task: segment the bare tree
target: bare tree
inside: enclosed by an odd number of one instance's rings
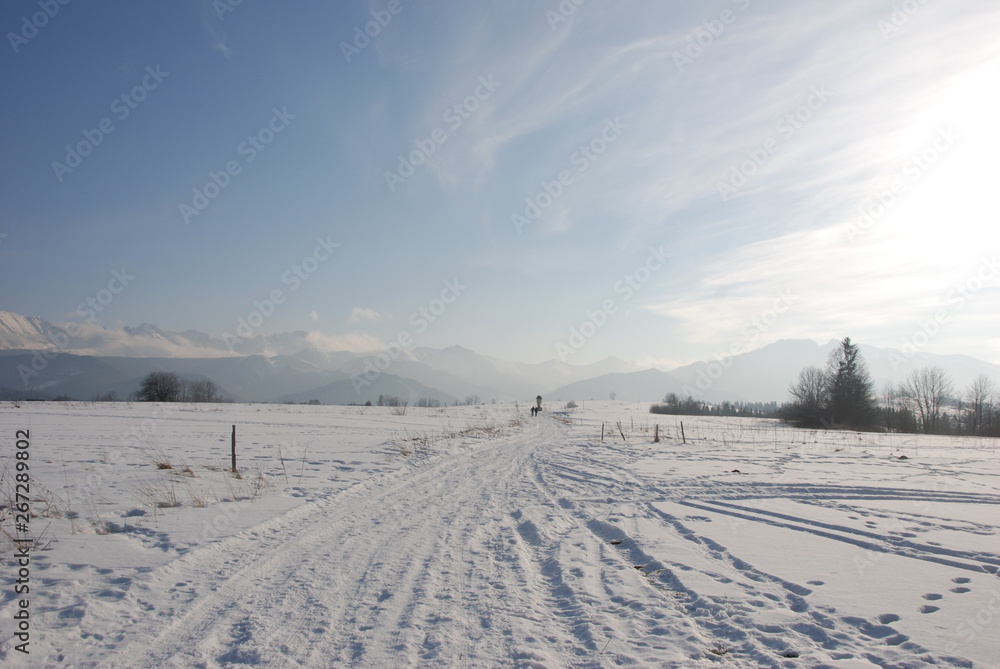
[[[218,392],[218,388],[214,382],[208,379],[195,382],[190,386],[189,401],[194,402],[203,402],[205,403],[218,402],[220,399]]]
[[[924,432],[931,433],[938,431],[941,423],[942,410],[952,393],[953,384],[947,373],[942,368],[934,366],[913,370],[900,386],[900,391],[915,407]]]
[[[800,371],[797,381],[789,387],[789,393],[795,398],[793,403],[785,412],[783,417],[793,421],[801,426],[818,427],[823,424],[824,416],[828,403],[828,392],[829,384],[828,375],[822,370],[814,366],[810,366]]]
[[[182,389],[181,379],[175,374],[166,372],[150,372],[143,380],[137,393],[138,401],[163,402],[174,402],[179,401]]]
[[[968,418],[969,430],[972,434],[981,435],[985,433],[997,392],[994,382],[985,374],[979,374],[965,390],[964,398],[968,405]]]
[[[814,366],[810,366],[800,371],[797,383],[792,385],[789,389],[790,393],[805,407],[821,411],[827,402],[827,376],[822,370]]]

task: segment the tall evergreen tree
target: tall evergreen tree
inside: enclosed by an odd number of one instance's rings
[[[858,347],[848,337],[843,340],[838,348],[832,351],[828,362],[827,377],[828,387],[827,396],[828,404],[828,413],[835,423],[854,428],[870,427],[875,421],[876,411],[874,385]]]

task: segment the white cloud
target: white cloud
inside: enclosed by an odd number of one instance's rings
[[[354,307],[348,319],[348,323],[356,323],[364,321],[378,321],[380,318],[380,314],[374,310],[369,308]]]
[[[211,0],[199,0],[197,7],[200,21],[203,27],[209,34],[212,40],[212,48],[218,50],[226,59],[230,59],[232,54],[232,50],[228,43],[228,36],[225,30],[222,26],[223,15],[219,15],[217,3]]]
[[[847,335],[878,345],[895,346],[922,321],[932,317],[939,309],[947,309],[955,285],[976,270],[976,263],[962,263],[947,255],[899,253],[899,238],[882,230],[861,244],[851,245],[840,226],[792,233],[724,252],[713,262],[703,265],[678,297],[647,305],[648,310],[676,321],[671,329],[679,340],[708,343],[720,349],[734,342],[753,347],[784,338],[837,339]],[[783,295],[791,295],[790,306],[775,303]],[[988,300],[984,295],[971,306],[980,307]],[[950,336],[967,336],[957,329]],[[886,230],[894,226],[892,221],[885,222]],[[953,316],[972,316],[968,307],[966,313]]]

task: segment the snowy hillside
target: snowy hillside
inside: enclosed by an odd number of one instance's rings
[[[18,461],[30,463],[29,534],[18,532],[10,507],[3,510],[2,529],[12,537],[31,536],[29,592],[14,594],[13,542],[3,539],[5,580],[0,606],[0,659],[5,667],[405,667],[995,667],[1000,656],[1000,458],[995,440],[792,430],[764,420],[655,417],[633,403],[588,402],[585,412],[529,418],[524,404],[408,410],[402,416],[385,407],[319,407],[276,405],[0,404],[1,466],[4,499],[12,498]],[[232,425],[236,425],[241,479],[228,474]],[[27,636],[30,656],[18,651],[16,632]],[[19,633],[14,616],[25,609],[29,619]]]
[[[57,333],[57,328],[43,319],[37,317],[23,316],[13,312],[0,310],[0,349],[8,350],[13,349],[31,349],[42,348],[53,345],[51,341]]]

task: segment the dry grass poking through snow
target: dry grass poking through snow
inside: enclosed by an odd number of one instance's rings
[[[500,439],[518,430],[525,422],[523,417],[517,416],[508,420],[485,415],[479,419],[470,423],[464,428],[459,430],[449,427],[442,430],[440,434],[434,436],[427,432],[411,434],[408,430],[404,430],[403,435],[394,435],[387,441],[386,456],[390,461],[396,457],[425,456],[432,454],[435,444],[448,443],[455,439]]]
[[[75,434],[48,457],[76,463],[76,470],[51,459],[47,468],[32,469],[31,517],[51,519],[57,535],[79,535],[125,533],[169,514],[218,507],[225,513],[228,504],[252,502],[279,488],[293,497],[301,497],[303,478],[323,477],[340,488],[356,478],[354,471],[383,468],[394,461],[427,458],[459,446],[507,437],[525,424],[525,419],[504,406],[479,406],[391,409],[360,407],[237,406],[215,434],[214,417],[205,419],[197,405],[163,408],[125,404],[109,406],[117,421],[116,426]],[[0,547],[14,547],[15,473],[12,468],[0,469]],[[234,475],[229,466],[229,423],[243,419],[247,446],[239,445],[240,466]],[[365,425],[358,443],[361,448],[350,462],[333,462],[332,475],[329,446],[339,450],[340,439],[358,439],[357,422]],[[39,415],[74,416],[91,411],[89,404],[33,405]],[[304,425],[314,430],[304,444],[298,443]],[[59,471],[57,487],[45,469]],[[58,494],[41,484],[45,475]],[[191,420],[199,424],[197,433],[189,428]],[[88,447],[95,456],[91,460],[84,456]],[[32,523],[34,532],[42,528],[42,523]],[[464,427],[451,426],[458,419]],[[381,454],[386,462],[376,465]]]

